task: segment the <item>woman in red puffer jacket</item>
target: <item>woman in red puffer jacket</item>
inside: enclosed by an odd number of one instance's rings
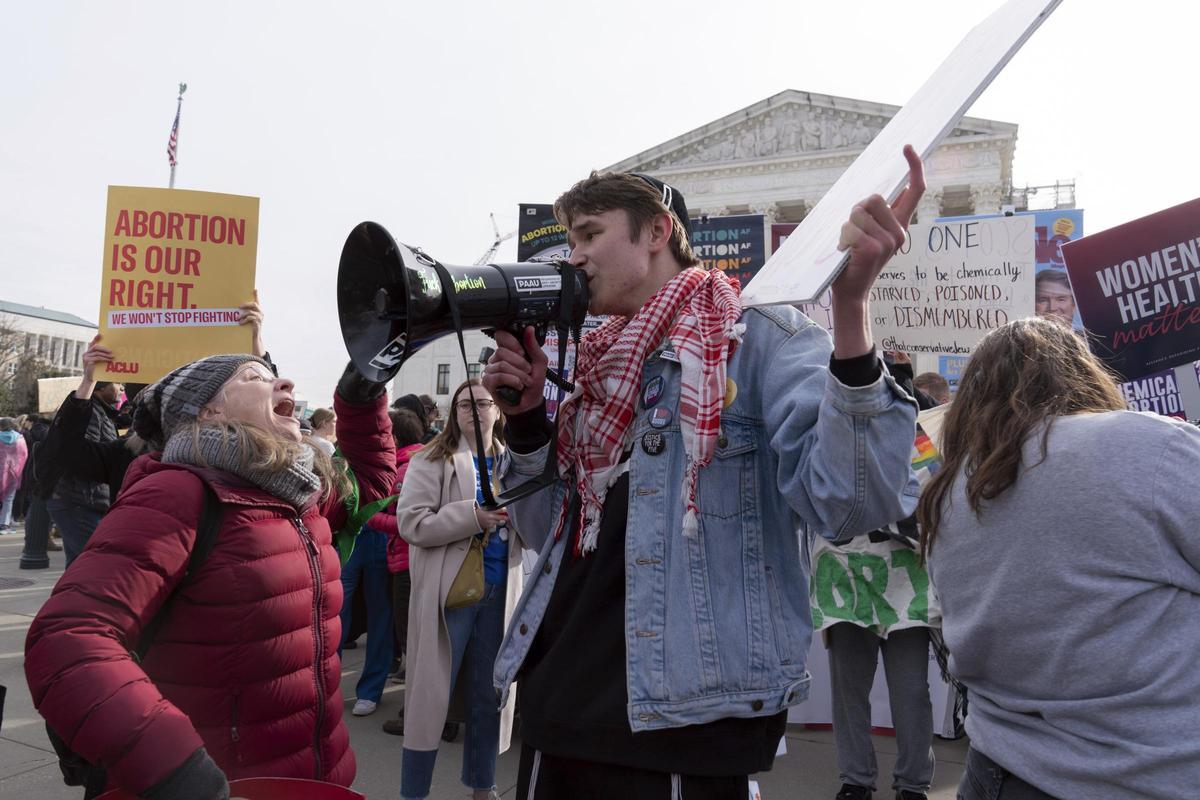
[[[408,544],[399,536],[395,503],[373,516],[369,524],[372,528],[388,533],[387,559],[389,572],[393,573],[393,616],[397,646],[396,657],[399,663],[403,658],[407,637],[409,596],[411,587]],[[397,474],[393,493],[399,494],[411,458],[421,449],[426,433],[425,423],[413,411],[398,408],[390,413],[393,435],[396,447]],[[382,729],[386,732],[395,735],[403,735],[403,716],[402,711],[398,718],[383,722]]]
[[[293,411],[292,382],[275,378],[261,358],[229,355],[208,357],[180,368],[146,390],[139,399],[133,430],[162,452],[140,458],[130,468],[116,503],[42,608],[27,635],[25,671],[36,707],[73,751],[108,770],[108,783],[152,800],[205,800],[228,797],[226,780],[258,776],[309,778],[350,786],[356,765],[342,717],[339,657],[341,589],[339,562],[329,531],[344,524],[346,512],[338,493],[340,473],[325,455],[303,442]],[[396,469],[383,385],[367,383],[351,366],[339,383],[335,400],[339,445],[358,479],[363,503],[388,495]],[[141,664],[129,652],[185,576],[208,486],[223,512],[215,546],[194,575],[187,575]]]

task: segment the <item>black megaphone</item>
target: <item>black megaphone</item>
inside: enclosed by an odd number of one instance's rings
[[[549,327],[566,322],[577,336],[585,318],[588,302],[587,282],[582,273],[561,262],[534,262],[464,266],[442,265],[419,248],[397,243],[383,226],[369,221],[361,223],[350,232],[342,251],[337,282],[338,315],[344,343],[357,369],[372,382],[387,382],[414,353],[434,339],[456,332],[450,305],[452,296],[458,308],[462,329],[480,329],[489,334],[507,329],[519,339],[526,326],[533,326],[541,344]],[[563,385],[556,375],[547,378],[558,385]],[[569,310],[568,319],[562,319],[564,310]],[[518,401],[501,396],[512,405]]]

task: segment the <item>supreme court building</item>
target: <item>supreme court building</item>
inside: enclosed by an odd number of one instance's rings
[[[789,89],[612,165],[608,170],[646,172],[677,187],[684,195],[691,215],[763,214],[767,224],[799,222],[901,107]],[[1017,124],[968,117],[963,119],[925,163],[927,190],[918,211],[918,221],[941,217],[999,212],[1012,196],[1012,163],[1017,135]]]
[[[767,256],[771,253],[772,225],[799,223],[898,110],[899,106],[788,89],[616,163],[605,169],[649,173],[682,191],[692,217],[724,217],[748,214],[761,215]],[[925,161],[926,192],[918,208],[917,221],[929,221],[937,217],[1026,211],[1031,190],[1013,187],[1012,165],[1018,128],[1015,124],[966,116]],[[431,394],[447,412],[450,391],[466,377],[454,336],[428,344],[404,365],[393,387],[393,397],[410,392]],[[1042,187],[1042,207],[1073,208],[1073,183]],[[471,357],[490,341],[474,330],[467,334],[467,353]],[[917,358],[918,371],[937,369],[935,355]],[[472,376],[478,375],[478,365],[471,364]]]

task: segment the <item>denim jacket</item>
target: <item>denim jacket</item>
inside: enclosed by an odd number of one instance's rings
[[[807,698],[809,678],[805,665],[813,628],[808,600],[810,570],[801,533],[807,528],[838,542],[912,514],[919,490],[909,467],[917,407],[886,371],[873,385],[853,388],[840,383],[827,370],[832,347],[828,334],[797,310],[782,306],[746,310],[742,318],[748,329],[727,368],[737,394],[721,415],[721,431],[713,461],[699,472],[697,493],[700,521],[696,536],[682,534],[684,453],[678,418],[680,366],[660,353],[651,356],[643,367],[643,387],[662,376],[661,394],[653,407],[672,411],[667,427],[653,429],[641,398],[633,424],[626,540],[625,640],[629,723],[633,731],[684,726],[724,718],[774,714]],[[570,535],[540,545],[537,536],[546,537],[569,486],[561,482],[510,507],[514,523],[540,552],[496,659],[494,681],[503,703],[543,618]],[[505,484],[515,484],[541,473],[548,446],[532,454],[512,453]],[[644,448],[647,433],[664,437]]]

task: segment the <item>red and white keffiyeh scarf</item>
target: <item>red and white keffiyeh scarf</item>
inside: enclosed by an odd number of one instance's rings
[[[574,548],[578,556],[596,548],[602,510],[607,492],[620,476],[620,462],[635,415],[644,362],[653,349],[667,336],[681,364],[681,388],[678,413],[687,462],[683,487],[685,506],[684,535],[693,535],[697,529],[696,484],[698,469],[710,463],[719,433],[721,412],[726,391],[726,365],[742,335],[739,283],[720,272],[688,267],[665,284],[632,318],[612,317],[581,340],[576,368],[576,390],[559,408],[558,468],[563,477],[573,470],[581,504],[581,527]],[[556,539],[566,526],[567,504],[565,498],[555,528]]]

